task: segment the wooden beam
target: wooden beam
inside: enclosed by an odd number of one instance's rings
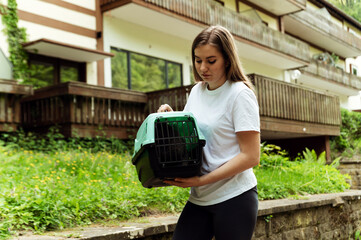
[[[4,93],[20,95],[32,95],[33,93],[33,87],[30,85],[19,84],[14,80],[4,80],[0,79],[0,93]]]
[[[261,117],[261,133],[264,129],[266,131],[270,131],[287,133],[291,133],[300,134],[305,136],[320,135],[332,136],[336,136],[340,135],[340,125],[330,125],[311,123],[307,122],[297,121],[267,117]]]

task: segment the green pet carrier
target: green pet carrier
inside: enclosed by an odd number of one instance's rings
[[[138,130],[134,146],[134,153],[132,158],[132,162],[136,167],[139,180],[143,186],[148,188],[155,187],[167,186],[162,180],[180,177],[191,177],[199,174],[202,161],[202,150],[205,145],[205,139],[198,128],[196,120],[191,112],[164,112],[150,114],[144,121]]]

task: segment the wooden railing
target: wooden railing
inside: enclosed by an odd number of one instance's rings
[[[23,95],[31,95],[33,90],[31,86],[19,84],[15,81],[11,80],[0,80],[0,131],[13,131],[17,129],[20,123],[20,100]]]
[[[335,23],[327,18],[318,11],[306,7],[306,10],[302,11],[289,15],[291,17],[298,21],[300,21],[304,24],[314,29],[319,32],[321,32],[331,38],[337,38],[341,42],[348,45],[361,50],[361,41],[358,37],[351,33],[347,31],[340,26]]]
[[[283,119],[329,125],[340,125],[341,123],[340,104],[338,96],[327,95],[289,83],[284,82],[253,74],[248,76],[252,79],[256,88],[257,96],[260,109],[260,115],[266,117],[271,117],[279,119]]]
[[[172,106],[173,110],[177,111],[181,111],[183,110],[189,95],[192,86],[183,86],[185,87],[180,87],[151,92],[147,92],[148,99],[147,108],[150,114],[151,113],[156,112],[160,105],[166,103]]]
[[[303,71],[319,76],[328,80],[334,81],[345,85],[351,87],[361,90],[361,77],[356,76],[346,72],[342,69],[340,69],[334,66],[322,63],[322,62],[315,60],[311,60],[311,64],[306,67],[301,69],[301,71]]]
[[[310,60],[308,44],[290,36],[282,33],[266,26],[262,23],[249,18],[244,15],[225,7],[213,0],[142,0],[134,2],[153,5],[164,9],[174,14],[174,13],[207,25],[221,25],[229,29],[234,35],[244,39],[246,39],[277,51],[297,58],[307,62]],[[107,10],[113,6],[117,6],[122,5],[119,3],[129,3],[129,0],[101,0],[101,4],[103,11]]]
[[[255,74],[248,75],[254,84],[260,109],[260,115],[266,117],[270,117],[274,118],[329,125],[340,125],[341,121],[340,106],[339,98],[336,96],[323,94],[309,89],[303,88],[295,84],[283,82]],[[151,112],[155,112],[161,103],[167,103],[172,106],[176,106],[176,110],[183,110],[185,103],[185,101],[191,89],[191,86],[185,86],[183,91],[182,88],[158,91],[149,93],[149,103],[153,107],[150,107]]]
[[[35,91],[34,95],[23,98],[21,102],[22,112],[22,120],[24,129],[38,132],[45,131],[51,126],[58,125],[65,136],[93,137],[98,136],[112,136],[125,139],[134,134],[148,114],[155,112],[162,103],[167,103],[177,111],[182,111],[185,105],[192,86],[187,86],[145,93],[102,87],[76,82],[71,82],[40,89]],[[340,105],[338,97],[323,94],[291,84],[253,74],[249,76],[254,83],[259,103],[261,117],[265,117],[336,126],[340,126]]]
[[[67,136],[77,136],[84,137],[89,136],[104,135],[108,137],[112,136],[120,138],[129,138],[140,125],[145,117],[145,105],[148,97],[143,93],[132,91],[89,85],[84,83],[76,82],[69,82],[36,90],[34,95],[27,97],[22,100],[22,116],[23,126],[25,129],[38,131],[47,130],[49,126],[57,125],[61,128],[61,132]]]

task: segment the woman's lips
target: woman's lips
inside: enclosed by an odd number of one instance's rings
[[[202,74],[202,77],[205,78],[209,78],[211,76],[207,74]]]

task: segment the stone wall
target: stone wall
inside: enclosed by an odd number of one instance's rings
[[[300,200],[278,200],[264,201],[260,202],[260,207],[256,230],[253,239],[257,240],[288,239],[347,239],[352,239],[356,231],[361,229],[361,191],[355,191],[351,190],[344,193],[334,194],[311,195],[308,199]]]
[[[349,179],[349,184],[351,185],[351,189],[361,189],[361,160],[343,159],[340,163],[339,167],[338,168],[342,174],[346,174],[350,175],[351,179],[350,181]]]
[[[322,239],[353,240],[357,230],[361,230],[361,190],[349,190],[342,193],[312,195],[303,199],[287,199],[260,201],[257,224],[253,240],[304,240]],[[167,240],[171,239],[179,215],[173,215],[171,216],[154,216],[140,219],[135,222],[125,222],[117,226],[109,227],[83,227],[77,231],[73,230],[70,232],[62,232],[66,237],[57,238],[53,237],[59,233],[44,236],[34,235],[30,237],[25,235],[18,236],[13,239],[20,240],[30,240],[51,239],[58,240],[62,239],[75,240],[126,240],[131,239],[154,240]],[[79,236],[74,239],[68,236]]]

